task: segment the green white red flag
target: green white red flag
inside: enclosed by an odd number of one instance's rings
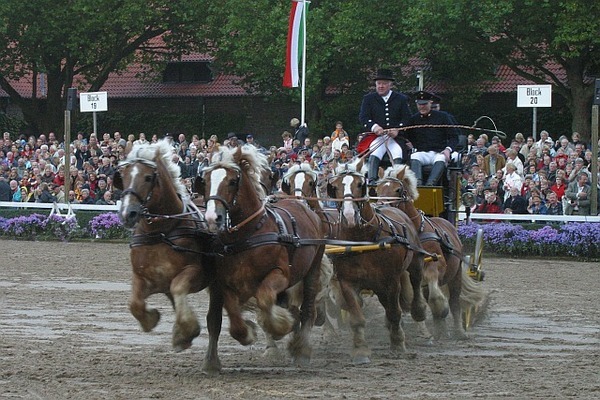
[[[306,35],[305,28],[305,20],[308,9],[308,1],[300,0],[292,0],[291,11],[289,19],[286,56],[286,66],[283,81],[283,86],[291,88],[299,86],[299,63],[303,56]]]

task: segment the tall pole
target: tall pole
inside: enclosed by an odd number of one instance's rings
[[[592,155],[591,164],[591,203],[590,214],[595,216],[598,212],[598,155],[599,123],[599,109],[600,105],[596,104],[592,105],[591,138]]]
[[[532,121],[533,119],[532,126],[532,135],[535,142],[537,139],[537,107],[533,107],[532,112]]]
[[[77,96],[77,88],[67,88],[67,100],[65,112],[65,119],[64,123],[65,127],[64,138],[64,151],[65,161],[63,166],[65,178],[63,192],[64,190],[65,201],[68,205],[69,201],[69,197],[68,195],[70,188],[70,167],[71,163],[70,156],[70,148],[71,140],[70,136],[71,130],[71,112],[75,107]]]
[[[308,1],[302,0],[303,6],[303,15],[302,19],[303,29],[303,36],[302,66],[302,71],[301,94],[301,125],[305,125],[305,102],[306,64],[306,53],[307,33],[306,26]]]

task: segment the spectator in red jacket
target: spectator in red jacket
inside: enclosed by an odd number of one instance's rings
[[[502,214],[503,210],[502,206],[494,190],[488,184],[484,189],[484,194],[485,200],[476,208],[475,213],[495,213]]]

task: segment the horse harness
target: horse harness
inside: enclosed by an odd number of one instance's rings
[[[199,241],[213,241],[215,235],[208,233],[205,221],[201,216],[201,212],[191,202],[185,203],[184,212],[178,215],[160,215],[150,214],[152,218],[177,219],[184,221],[192,221],[195,226],[188,226],[176,227],[168,232],[144,233],[133,234],[129,244],[130,248],[160,244],[166,244],[176,251],[193,253],[203,255],[213,255],[209,252],[200,252],[183,246],[179,246],[176,242],[182,239],[193,239]],[[186,215],[186,219],[180,218]]]

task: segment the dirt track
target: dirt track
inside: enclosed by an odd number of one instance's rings
[[[127,309],[130,273],[127,244],[25,242],[0,240],[0,253],[4,254],[0,277],[0,399],[293,399],[306,398],[369,399],[412,398],[416,399],[517,398],[600,398],[600,317],[597,286],[600,281],[600,266],[594,263],[485,258],[486,287],[493,292],[487,317],[470,331],[471,339],[463,342],[444,341],[429,347],[415,336],[413,322],[405,318],[408,354],[400,358],[388,355],[388,341],[380,306],[371,297],[365,302],[369,318],[368,336],[373,349],[372,363],[367,366],[353,366],[349,361],[350,340],[344,331],[338,339],[317,327],[313,332],[313,360],[309,368],[299,369],[290,366],[288,360],[264,359],[264,340],[251,347],[243,347],[229,337],[225,327],[220,342],[223,371],[220,376],[211,378],[201,373],[201,366],[208,334],[204,329],[190,350],[180,353],[173,353],[169,344],[173,313],[165,296],[153,296],[149,302],[160,309],[163,318],[153,333],[143,333]],[[206,314],[206,294],[194,294],[192,303],[202,323]]]

